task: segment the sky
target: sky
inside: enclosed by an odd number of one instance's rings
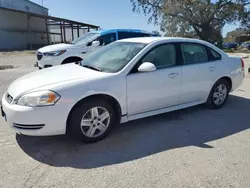
[[[132,10],[132,3],[128,0],[30,0],[41,5],[42,4],[49,9],[49,14],[52,16],[64,18],[96,25],[97,25],[104,29],[124,28],[135,29],[140,29],[149,31],[153,31],[155,30],[160,31],[160,28],[152,24],[148,24],[148,17],[141,14],[134,13]],[[226,25],[223,30],[223,36],[225,36],[227,32],[235,29],[239,26],[235,25]]]

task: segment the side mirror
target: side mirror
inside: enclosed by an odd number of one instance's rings
[[[156,70],[156,69],[155,65],[149,62],[145,62],[141,64],[138,69],[138,72],[151,72]]]
[[[98,41],[93,41],[91,46],[94,47],[100,46],[100,42]]]

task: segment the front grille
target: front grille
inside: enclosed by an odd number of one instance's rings
[[[24,129],[35,130],[43,128],[45,125],[44,124],[40,124],[28,125],[18,124],[14,123],[13,126],[16,128],[20,129]]]
[[[8,93],[6,93],[6,100],[9,104],[10,103],[13,101],[13,97]]]
[[[37,59],[40,60],[42,59],[43,55],[41,52],[37,52]]]

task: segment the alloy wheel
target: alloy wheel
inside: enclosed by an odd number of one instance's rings
[[[106,109],[102,107],[94,107],[90,109],[83,115],[81,122],[81,127],[82,133],[86,136],[90,138],[94,138],[102,135],[106,131],[109,126],[110,122],[110,115],[107,109]]]
[[[214,91],[213,96],[213,101],[215,105],[221,105],[225,100],[227,96],[227,91],[228,93],[226,85],[222,84],[221,84],[219,85],[218,85]]]

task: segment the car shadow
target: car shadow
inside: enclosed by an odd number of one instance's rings
[[[29,156],[36,160],[49,165],[59,167],[69,167],[81,169],[89,169],[127,162],[145,157],[169,150],[181,147],[192,146],[201,147],[205,149],[213,149],[213,145],[206,143],[244,131],[250,127],[250,115],[249,111],[250,103],[249,99],[239,97],[231,95],[227,103],[223,108],[217,110],[205,109],[202,105],[186,109],[135,121],[120,125],[105,139],[97,143],[87,144],[70,140],[66,136],[48,137],[32,137],[16,135],[16,139],[21,149]]]

